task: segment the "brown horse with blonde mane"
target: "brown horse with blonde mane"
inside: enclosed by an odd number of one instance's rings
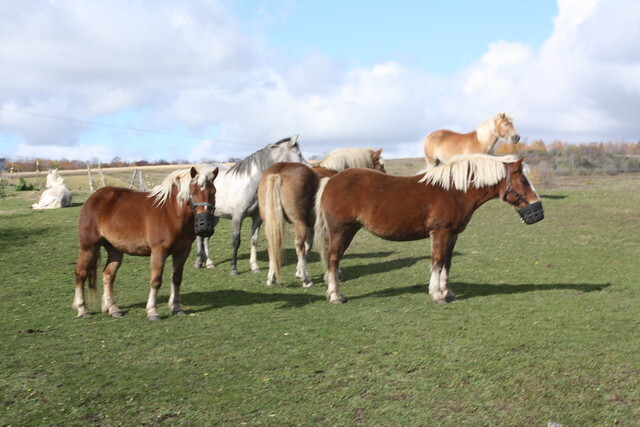
[[[407,241],[431,238],[431,253],[432,271],[429,286],[429,293],[433,300],[440,303],[453,301],[455,297],[449,286],[449,273],[454,247],[459,234],[464,231],[476,209],[489,200],[497,197],[516,207],[524,223],[531,224],[541,220],[544,216],[539,197],[523,172],[522,160],[514,156],[497,157],[477,154],[455,157],[448,163],[429,169],[424,176],[403,177],[387,175],[364,169],[352,169],[341,172],[330,179],[322,181],[316,200],[316,218],[315,231],[319,248],[325,267],[326,295],[330,303],[341,303],[346,301],[339,288],[338,273],[340,260],[358,230],[363,227],[383,239],[397,241]]]
[[[286,162],[276,163],[266,170],[262,177],[258,187],[259,210],[265,226],[265,234],[268,242],[269,268],[267,285],[272,285],[281,280],[282,249],[284,236],[284,221],[293,223],[295,234],[295,247],[298,259],[296,277],[301,279],[304,287],[313,286],[306,264],[306,258],[312,246],[314,219],[314,200],[321,178],[332,176],[345,169],[359,167],[384,171],[384,161],[381,156],[382,149],[376,150],[369,148],[348,148],[334,150],[315,166],[310,167],[301,163],[290,163]]]
[[[499,138],[509,140],[513,143],[517,143],[521,139],[513,124],[513,119],[508,113],[500,113],[487,120],[483,121],[475,130],[465,134],[458,133],[450,130],[438,130],[430,133],[426,138],[424,144],[424,150],[427,168],[433,167],[441,163],[446,162],[455,155],[479,153],[484,154],[491,154],[495,145]]]
[[[146,307],[148,320],[153,321],[159,320],[156,305],[157,294],[161,284],[165,261],[171,254],[173,265],[172,283],[169,305],[174,315],[184,315],[180,302],[180,289],[184,265],[196,235],[209,236],[213,235],[216,188],[213,184],[219,169],[208,166],[203,166],[198,169],[194,168],[172,172],[164,181],[149,192],[143,192],[117,187],[104,187],[95,192],[84,204],[79,217],[79,255],[75,271],[76,277],[74,301],[72,307],[77,310],[77,317],[87,317],[91,315],[84,302],[84,283],[88,277],[90,292],[95,295],[97,270],[101,246],[106,249],[108,256],[103,276],[102,312],[113,317],[121,317],[122,313],[114,301],[113,286],[117,271],[121,264],[125,253],[137,256],[150,256],[151,277],[149,298]]]

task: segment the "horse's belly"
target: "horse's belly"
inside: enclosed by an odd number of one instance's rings
[[[113,236],[107,236],[103,235],[103,238],[112,246],[118,250],[127,254],[137,256],[150,256],[151,252],[151,248],[145,239],[118,238]]]

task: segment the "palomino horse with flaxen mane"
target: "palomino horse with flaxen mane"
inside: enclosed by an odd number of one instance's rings
[[[449,287],[448,276],[455,244],[458,236],[466,227],[476,209],[487,201],[498,197],[516,208],[524,223],[531,224],[541,220],[544,216],[540,199],[523,172],[522,160],[514,156],[496,157],[476,154],[456,156],[448,163],[429,169],[424,176],[404,177],[392,176],[364,169],[348,169],[321,183],[316,200],[316,219],[315,230],[318,246],[326,268],[327,297],[330,303],[341,303],[345,300],[339,288],[338,271],[340,260],[358,230],[363,227],[383,239],[397,241],[407,241],[431,238],[432,271],[429,286],[429,294],[435,302],[451,302],[456,298]]]
[[[440,163],[447,162],[453,155],[478,153],[485,154],[491,154],[495,145],[499,138],[509,140],[513,143],[517,143],[521,139],[513,124],[513,118],[506,113],[500,113],[487,120],[483,121],[476,129],[466,134],[462,134],[448,130],[438,130],[430,133],[426,138],[424,144],[424,150],[427,168],[431,168]]]
[[[72,192],[64,185],[64,180],[56,168],[49,171],[46,180],[46,189],[41,196],[38,203],[32,205],[31,209],[53,209],[72,206]]]
[[[248,216],[252,217],[250,264],[252,272],[260,272],[257,262],[257,246],[259,235],[259,229],[262,222],[258,211],[257,192],[258,183],[265,169],[277,162],[305,162],[297,142],[298,135],[268,145],[252,154],[229,168],[219,164],[220,174],[216,181],[217,195],[217,202],[215,214],[216,218],[230,218],[232,222],[233,248],[231,263],[231,275],[237,275],[237,255],[241,241],[240,237],[242,222]],[[209,256],[209,237],[198,237],[196,243],[198,254],[195,264],[197,269],[204,265],[208,268],[215,267]]]
[[[79,217],[79,254],[76,269],[75,295],[73,305],[79,318],[90,316],[84,301],[84,282],[89,278],[89,291],[95,295],[97,270],[101,246],[107,250],[108,258],[103,274],[102,312],[115,318],[122,315],[114,300],[113,287],[116,274],[122,262],[124,253],[137,256],[150,256],[151,277],[149,298],[146,307],[148,320],[153,321],[159,320],[156,305],[157,294],[160,287],[166,258],[171,254],[173,263],[172,283],[169,305],[174,315],[184,315],[180,302],[180,289],[184,265],[196,235],[209,236],[213,234],[216,189],[213,183],[219,170],[210,166],[203,166],[198,169],[194,168],[172,172],[164,181],[149,192],[143,192],[117,187],[104,187],[95,192],[84,204]]]
[[[314,200],[321,178],[333,176],[340,171],[350,168],[368,168],[384,171],[384,161],[381,156],[382,149],[375,151],[370,148],[348,148],[334,150],[315,166],[311,167],[300,163],[276,163],[265,171],[258,186],[259,211],[265,225],[265,234],[268,242],[269,268],[267,285],[272,285],[281,280],[282,249],[284,236],[284,221],[293,223],[295,234],[295,247],[298,259],[296,277],[301,279],[304,287],[313,286],[306,264],[306,258],[312,246],[315,216],[314,211]]]

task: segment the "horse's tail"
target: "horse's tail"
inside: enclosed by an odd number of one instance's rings
[[[88,269],[88,286],[89,300],[93,302],[98,301],[97,286],[97,271],[101,258],[101,254],[99,249],[98,249],[92,259]]]
[[[328,237],[327,230],[326,217],[321,205],[321,200],[324,190],[329,178],[323,178],[320,182],[315,200],[315,222],[314,226],[315,242],[316,247],[320,254],[325,271],[327,267],[327,243]]]
[[[271,174],[266,178],[265,199],[265,211],[263,214],[264,227],[268,245],[268,253],[270,261],[270,266],[273,267],[275,276],[277,281],[281,281],[282,250],[284,238],[284,224],[285,220],[281,202],[280,191],[282,183],[282,177],[278,174]]]

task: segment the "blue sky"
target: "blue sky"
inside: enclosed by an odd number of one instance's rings
[[[116,156],[126,160],[220,160],[245,156],[271,142],[297,133],[305,156],[322,156],[337,147],[383,147],[386,157],[420,157],[425,134],[443,127],[466,133],[491,116],[504,110],[514,115],[516,127],[527,142],[539,138],[547,142],[639,141],[640,129],[635,113],[640,107],[640,29],[640,4],[635,0],[442,1],[160,0],[110,0],[92,3],[68,0],[5,0],[0,5],[0,157],[35,157],[109,161]]]

